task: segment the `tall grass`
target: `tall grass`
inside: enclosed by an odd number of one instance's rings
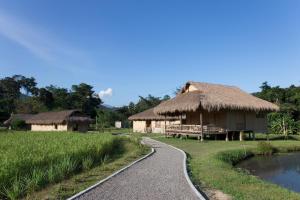
[[[50,132],[46,133],[42,133],[18,132],[20,133],[0,134],[0,199],[14,199],[23,196],[27,193],[38,190],[49,184],[58,182],[80,171],[90,169],[93,165],[101,163],[114,154],[122,149],[121,138],[113,136],[109,134],[85,134],[61,132],[57,133]]]

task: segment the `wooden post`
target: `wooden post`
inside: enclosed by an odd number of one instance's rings
[[[244,139],[244,131],[240,131],[240,141],[243,141]]]
[[[180,114],[180,128],[182,131],[182,114]]]
[[[164,120],[164,125],[165,137],[167,137],[166,126],[166,114]]]
[[[226,139],[225,140],[226,142],[229,141],[228,136],[228,131],[226,131]]]
[[[251,133],[253,134],[253,140],[257,139],[255,137],[255,132]]]
[[[204,139],[203,126],[203,115],[200,107],[200,118],[201,132],[201,143]]]

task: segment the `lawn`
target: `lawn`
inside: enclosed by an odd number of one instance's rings
[[[137,139],[133,138],[114,136],[106,133],[96,134],[86,134],[63,132],[17,132],[13,133],[0,133],[0,199],[4,198],[15,199],[24,196],[35,196],[36,191],[39,191],[46,187],[46,193],[51,193],[55,200],[60,195],[64,198],[78,192],[93,183],[125,165],[146,152],[148,151],[138,143]],[[55,187],[50,186],[58,186],[61,188],[60,182],[65,182],[72,190],[62,194],[60,190]],[[87,179],[89,172],[94,170],[97,175],[97,179]],[[39,193],[43,196],[43,190]],[[71,182],[74,177],[76,181]],[[110,166],[109,170],[105,166]]]
[[[156,136],[153,138],[177,147],[185,151],[189,156],[189,168],[193,182],[206,192],[216,189],[221,191],[229,195],[234,199],[245,200],[250,200],[254,199],[265,200],[275,199],[282,200],[282,199],[291,200],[300,199],[300,194],[285,189],[274,184],[268,183],[241,170],[234,167],[231,162],[239,159],[250,152],[256,152],[258,141],[246,141],[242,142],[238,141],[232,141],[228,142],[222,141],[206,141],[202,143],[192,139],[183,140],[175,138],[167,138]],[[296,150],[300,150],[300,141],[290,140],[287,141],[279,140],[270,141],[271,144],[279,149],[279,151]],[[258,136],[259,139],[263,139],[263,136]],[[223,158],[229,156],[225,159],[219,159]]]

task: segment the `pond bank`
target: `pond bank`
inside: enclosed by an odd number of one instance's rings
[[[300,152],[293,153],[288,153],[276,155],[268,156],[257,156],[238,163],[236,167],[247,170],[247,172],[269,182],[276,184],[291,190],[300,193]]]

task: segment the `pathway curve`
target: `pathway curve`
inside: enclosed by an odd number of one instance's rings
[[[82,200],[93,200],[97,199],[114,200],[195,200],[199,198],[186,179],[184,172],[183,164],[184,156],[182,152],[168,145],[149,138],[143,138],[144,143],[152,146],[156,152],[151,156],[135,164],[129,168],[93,189],[76,198]]]

